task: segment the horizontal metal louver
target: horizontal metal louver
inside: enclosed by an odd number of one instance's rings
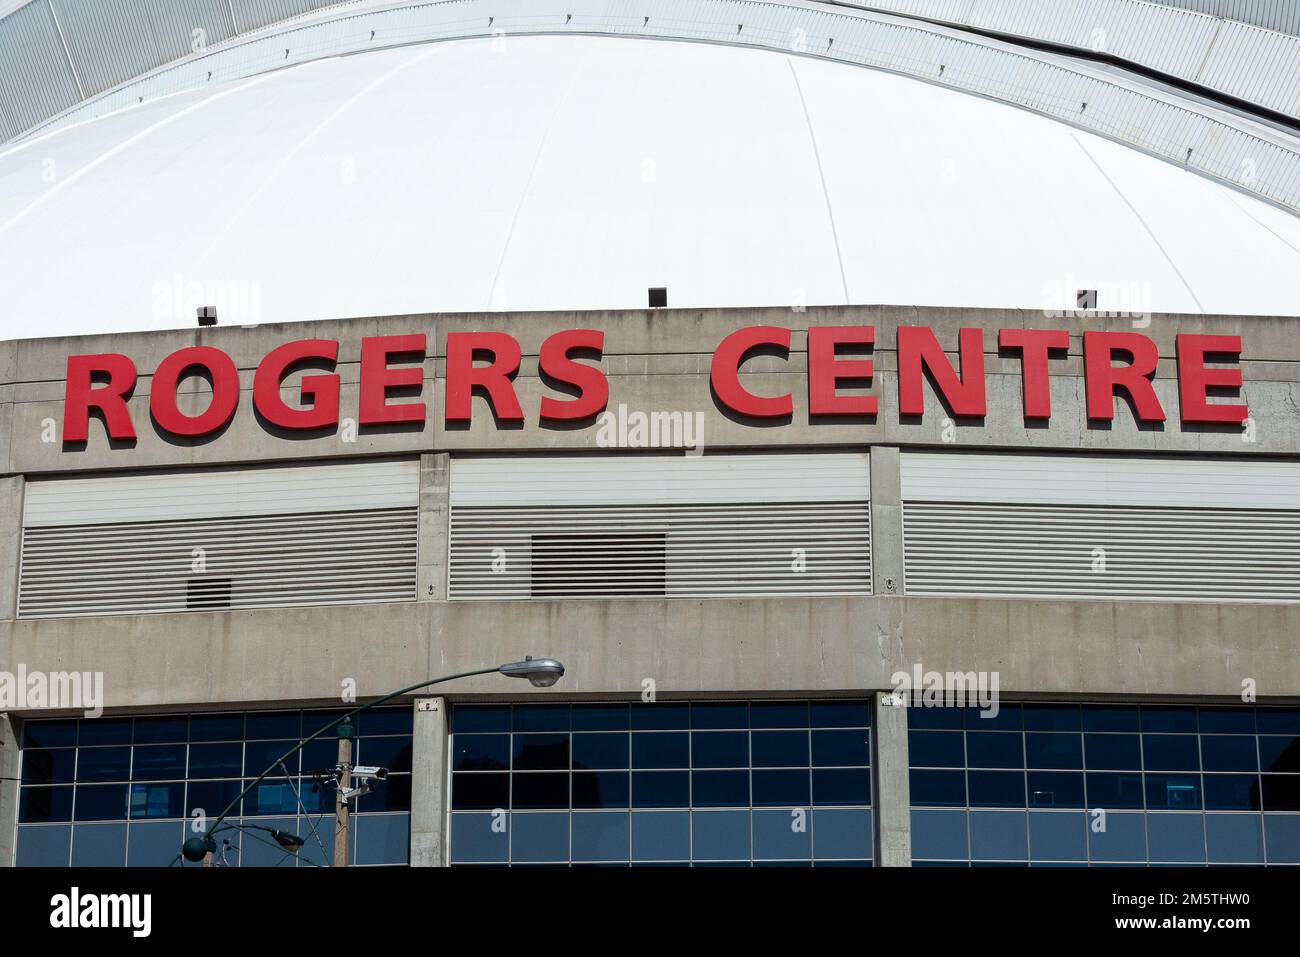
[[[414,600],[416,595],[418,464],[409,461],[106,477],[101,479],[46,480],[29,483],[25,505],[18,617],[66,617]]]
[[[1300,601],[1300,466],[1284,462],[904,453],[902,475],[907,595],[1279,602]]]
[[[635,457],[455,460],[452,469],[449,597],[456,600],[653,597],[687,598],[871,593],[868,456],[830,454],[685,457],[649,456]]]

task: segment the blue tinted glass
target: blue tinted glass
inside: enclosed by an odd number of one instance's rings
[[[175,858],[180,846],[189,835],[185,830],[186,822],[177,821],[173,822],[132,822],[128,827],[127,850],[127,865],[134,867],[165,867]],[[238,861],[239,854],[234,854],[231,861]]]
[[[808,771],[789,770],[769,771],[754,770],[752,774],[752,797],[754,806],[788,806],[807,807],[810,802],[809,788],[810,784]]]
[[[1206,862],[1205,832],[1205,824],[1202,814],[1149,813],[1147,817],[1148,852],[1150,861],[1191,864]]]
[[[412,736],[392,736],[385,737],[362,738],[357,744],[355,763],[386,768],[391,773],[411,772],[412,766]]]
[[[908,707],[908,727],[914,729],[962,729],[965,725],[964,709],[934,707]]]
[[[751,820],[749,811],[705,811],[692,814],[692,855],[694,860],[748,860],[750,853]]]
[[[1063,771],[1029,771],[1028,776],[1029,806],[1039,808],[1082,808],[1084,804],[1084,779],[1082,773]]]
[[[911,805],[919,807],[966,807],[965,773],[961,771],[941,771],[911,770],[909,776]]]
[[[536,772],[512,775],[512,807],[516,809],[562,809],[570,806],[569,783],[569,775],[565,772]]]
[[[1138,707],[1121,706],[1083,705],[1083,726],[1085,731],[1110,732],[1135,731],[1139,730],[1139,711]]]
[[[839,701],[819,702],[815,701],[810,704],[810,716],[811,728],[865,728],[870,726],[871,706],[868,702],[849,702]]]
[[[1146,862],[1146,814],[1114,812],[1107,809],[1104,830],[1089,829],[1090,857],[1093,862]],[[1098,806],[1090,797],[1090,804]]]
[[[693,774],[692,782],[693,804],[697,807],[742,807],[750,805],[749,771],[698,771]]]
[[[806,812],[783,810],[756,810],[752,812],[753,850],[756,859],[805,860],[811,858],[811,836],[806,825]],[[805,824],[802,828],[794,826],[801,818]]]
[[[1300,863],[1300,817],[1293,815],[1268,814],[1264,816],[1265,841],[1267,850],[1267,859],[1269,863]]]
[[[637,771],[632,773],[632,807],[637,808],[684,808],[690,805],[690,773],[685,771]]]
[[[648,732],[632,734],[632,763],[634,768],[686,768],[690,766],[690,741],[688,732]]]
[[[1079,705],[1030,705],[1023,705],[1023,717],[1025,729],[1031,731],[1078,731],[1081,727],[1081,714]]]
[[[577,861],[627,861],[630,854],[630,815],[626,813],[592,813],[572,813],[571,822],[572,860]]]
[[[1148,809],[1161,809],[1180,810],[1201,809],[1200,776],[1192,775],[1162,774],[1147,774],[1146,779],[1146,796]]]
[[[722,731],[718,732],[696,732],[692,734],[692,765],[698,768],[724,768],[747,767],[749,763],[749,733],[741,731]]]
[[[1278,772],[1300,772],[1300,737],[1290,736],[1260,735],[1258,739],[1261,769],[1265,771]]]
[[[807,731],[753,731],[751,738],[753,762],[754,767],[807,767],[809,763],[809,735]]]
[[[77,742],[78,721],[74,720],[59,720],[55,721],[29,721],[25,723],[23,730],[24,748],[74,746]]]
[[[960,732],[916,730],[909,730],[909,760],[912,767],[944,767],[959,768],[965,766],[964,735]]]
[[[813,812],[813,854],[817,859],[868,859],[872,857],[872,826],[871,811],[864,809],[841,809],[819,808]]]
[[[134,739],[136,743],[184,743],[188,737],[188,717],[167,716],[165,717],[140,717],[135,720]]]
[[[571,721],[569,705],[516,705],[512,710],[512,728],[515,732],[570,731]]]
[[[1082,768],[1082,751],[1081,736],[1077,734],[1049,733],[1040,733],[1028,732],[1026,736],[1026,754],[1027,768],[1048,768],[1071,769]]]
[[[719,702],[696,704],[691,705],[691,727],[697,729],[749,729],[748,703]]]
[[[974,731],[984,731],[999,730],[1020,731],[1023,725],[1021,705],[1001,704],[997,709],[971,708],[964,709],[966,729]]]
[[[619,731],[628,730],[630,718],[628,704],[574,704],[572,708],[572,726],[574,731]]]
[[[204,779],[241,776],[242,762],[243,745],[236,742],[196,744],[190,745],[189,764],[189,778]]]
[[[1200,729],[1201,733],[1219,733],[1230,734],[1255,732],[1255,709],[1236,707],[1232,708],[1198,708]]]
[[[373,784],[371,793],[359,798],[356,810],[360,812],[409,811],[411,800],[411,777],[407,774],[398,774]],[[306,810],[313,811],[326,810],[316,802]],[[300,784],[300,795],[306,804],[307,795],[302,793]],[[333,802],[328,806],[333,809]],[[310,779],[306,779],[310,787]]]
[[[1026,812],[972,811],[970,815],[970,838],[972,859],[986,861],[1021,861],[1028,859],[1028,825]]]
[[[1140,739],[1138,735],[1115,734],[1084,734],[1086,767],[1090,770],[1138,770],[1142,768]]]
[[[565,733],[534,733],[532,734],[516,734],[513,738],[513,769],[518,770],[563,770],[569,768],[569,735]]]
[[[295,791],[288,781],[263,781],[256,785],[244,800],[244,815],[293,814],[298,810],[298,799]],[[146,815],[150,816],[169,816],[167,815]]]
[[[334,730],[338,725],[333,723],[344,716],[346,712],[335,709],[333,710],[322,710],[306,711],[302,713],[301,735],[305,738],[319,732],[321,738],[329,738],[337,740],[337,734]],[[353,720],[354,728],[358,726],[363,716],[356,716]]]
[[[807,702],[760,702],[751,705],[751,728],[807,728],[809,724],[809,714]]]
[[[1220,810],[1259,810],[1261,806],[1259,780],[1255,774],[1206,774],[1203,779],[1205,804],[1207,809]]]
[[[569,858],[569,815],[565,813],[525,813],[515,813],[511,817],[511,860],[518,862],[567,862]]]
[[[575,772],[572,777],[572,807],[582,809],[626,808],[630,806],[630,787],[629,774],[624,770],[617,771]]]
[[[574,769],[608,769],[627,768],[629,764],[629,735],[625,733],[575,733],[572,738],[572,760]]]
[[[633,730],[668,730],[687,729],[689,725],[689,706],[685,704],[665,703],[636,703],[630,708],[631,726]]]
[[[181,779],[185,778],[187,745],[182,744],[177,745],[155,745],[137,746],[134,750],[134,754],[132,780],[150,780]]]
[[[401,707],[397,708],[381,708],[363,712],[356,719],[358,733],[364,737],[383,735],[396,735],[411,734],[413,730],[413,713],[411,707]],[[306,727],[306,720],[303,728],[305,734],[311,733]],[[312,729],[319,726],[318,722]]]
[[[132,718],[101,718],[80,721],[79,745],[89,745],[131,744],[132,735]]]
[[[866,766],[870,764],[870,732],[864,728],[860,730],[817,730],[812,732],[812,762],[814,766]]]
[[[16,865],[22,867],[36,866],[43,867],[67,867],[69,863],[70,845],[72,828],[68,826],[42,826],[17,828]]]
[[[1141,710],[1141,727],[1144,732],[1167,733],[1195,733],[1197,729],[1196,709],[1192,707],[1143,706]]]
[[[139,783],[130,785],[130,815],[133,819],[167,817],[181,817],[185,815],[184,800],[185,783],[181,782],[173,783]]]
[[[1029,814],[1029,845],[1031,859],[1037,861],[1087,861],[1088,817],[1082,813],[1031,812]]]
[[[124,781],[130,778],[130,747],[96,747],[79,749],[77,775],[78,781]]]
[[[1026,784],[1024,772],[994,771],[969,771],[968,776],[968,784],[971,807],[1026,807]]]
[[[1139,809],[1144,806],[1141,775],[1089,772],[1086,776],[1087,805],[1091,808],[1127,808]]]
[[[29,747],[23,751],[22,764],[22,783],[27,784],[52,784],[69,783],[73,781],[76,761],[78,752],[76,748],[64,748],[52,749]]]
[[[483,706],[457,705],[452,708],[452,733],[485,732],[506,732],[510,730],[510,707],[502,705]]]
[[[234,714],[220,714],[196,715],[191,717],[189,734],[191,741],[226,741],[241,740],[244,736],[244,716],[240,713]]]
[[[290,774],[297,775],[299,768],[299,753],[295,753],[280,764],[285,754],[295,747],[298,742],[291,740],[277,741],[248,741],[245,745],[244,770],[247,776],[255,777],[270,769],[268,777],[284,777],[286,768]]]
[[[1208,860],[1212,863],[1245,864],[1257,864],[1264,862],[1264,851],[1261,819],[1255,815],[1221,814],[1207,814],[1205,819]]]
[[[326,737],[309,742],[300,751],[299,764],[302,774],[324,773],[332,769],[338,763],[339,739]]]
[[[1258,771],[1258,760],[1256,750],[1256,741],[1253,736],[1231,735],[1204,735],[1199,739],[1205,771]]]
[[[390,864],[408,864],[410,838],[409,834],[410,818],[408,814],[383,814],[379,815],[361,814],[357,819],[355,844],[353,851],[356,864],[361,865]]]
[[[1200,769],[1198,738],[1192,735],[1165,735],[1145,734],[1143,738],[1143,752],[1146,769],[1163,771],[1174,770],[1194,771]]]
[[[191,816],[196,809],[202,811],[207,818],[216,818],[233,802],[245,785],[241,780],[212,781],[192,782],[187,786],[185,816]],[[240,810],[237,806],[232,813],[239,814]]]
[[[1000,768],[1021,768],[1025,767],[1022,738],[1019,733],[969,731],[966,736],[967,762],[969,767]]]
[[[76,826],[73,830],[72,867],[121,867],[126,865],[126,844],[127,826],[124,822],[116,824],[88,824]]]
[[[246,738],[251,739],[291,738],[296,740],[300,738],[301,716],[296,710],[288,712],[274,712],[250,713],[246,715]]]
[[[631,850],[633,860],[643,861],[654,860],[681,861],[690,858],[690,812],[634,812],[631,816]]]
[[[819,769],[812,772],[812,784],[813,804],[821,806],[844,806],[869,805],[871,801],[871,778],[870,771],[866,769],[838,769]]]
[[[487,810],[508,808],[510,801],[510,775],[505,773],[457,773],[453,775],[452,802],[453,810]]]
[[[379,809],[392,805],[394,809],[410,809],[410,776],[399,776],[377,783],[374,793],[359,798],[357,809],[362,811]],[[302,813],[313,813],[328,812],[332,815],[335,807],[334,790],[319,784],[311,778],[298,778],[297,783]],[[194,786],[187,791],[188,810],[193,811]]]
[[[919,859],[957,859],[964,860],[969,857],[968,816],[967,811],[913,810],[911,814],[912,846],[913,856]]]
[[[452,766],[455,771],[507,770],[509,766],[510,754],[510,737],[504,734],[469,734],[454,736]],[[304,756],[304,769],[309,765]]]
[[[1300,735],[1300,709],[1288,708],[1260,708],[1255,712],[1259,734],[1279,734]]]
[[[1261,778],[1262,788],[1262,803],[1264,811],[1300,811],[1300,776],[1288,775],[1263,774]]]
[[[116,820],[125,820],[127,816],[127,784],[110,784],[108,785],[85,785],[77,787],[74,810],[74,818],[79,821]]]

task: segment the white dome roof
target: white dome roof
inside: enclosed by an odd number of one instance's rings
[[[1073,309],[1076,288],[1099,288],[1102,309],[1294,315],[1300,262],[1300,219],[1147,155],[1027,112],[901,77],[809,58],[703,44],[580,37],[511,38],[421,45],[322,60],[221,87],[179,94],[62,130],[0,152],[0,339],[192,326],[196,305],[218,304],[223,324],[445,311],[641,308],[649,286],[667,285],[671,307],[866,303]]]

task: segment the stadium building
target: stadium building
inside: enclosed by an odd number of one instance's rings
[[[790,0],[458,0],[434,3],[185,0],[114,5],[38,0],[0,7],[0,863],[160,866],[280,755],[351,706],[419,682],[535,656],[560,660],[567,674],[548,689],[490,674],[441,684],[361,715],[352,757],[388,774],[352,806],[352,865],[619,864],[1294,864],[1300,861],[1300,227],[1300,19],[1286,5],[1208,0],[839,4]],[[227,865],[314,866],[333,859],[335,739],[322,736],[254,787],[234,812]],[[296,853],[267,836],[300,835]]]

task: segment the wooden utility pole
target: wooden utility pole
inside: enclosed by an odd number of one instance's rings
[[[338,764],[340,772],[336,790],[335,831],[333,854],[333,867],[347,867],[349,862],[350,836],[350,808],[344,794],[351,788],[353,733],[351,724],[344,723],[338,727]]]

